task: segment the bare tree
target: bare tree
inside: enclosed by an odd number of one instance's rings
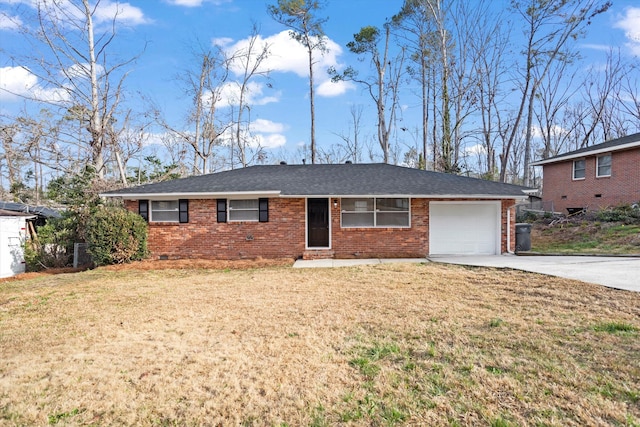
[[[246,109],[250,112],[250,105],[248,101],[249,89],[249,83],[254,79],[258,77],[268,77],[269,71],[262,68],[263,63],[266,61],[270,54],[270,46],[267,44],[258,45],[259,37],[259,27],[253,24],[252,31],[245,48],[232,53],[228,60],[230,67],[237,68],[240,72],[240,80],[231,83],[237,87],[238,99],[233,101],[237,101],[237,110],[235,116],[235,140],[230,143],[231,151],[230,156],[231,168],[234,169],[234,146],[238,148],[237,157],[242,167],[246,167],[250,162],[247,155],[247,151],[250,144],[246,136],[249,132],[243,132],[243,116]]]
[[[215,162],[217,153],[216,149],[221,145],[220,137],[232,127],[231,122],[218,117],[218,108],[224,84],[229,79],[229,59],[217,45],[211,48],[201,47],[193,53],[193,68],[186,69],[176,77],[182,81],[185,93],[192,101],[184,126],[179,127],[166,120],[158,107],[153,107],[156,122],[164,129],[175,136],[170,140],[183,142],[189,149],[192,155],[191,174],[205,174],[217,169]]]
[[[566,132],[559,125],[560,114],[566,107],[577,90],[572,85],[576,73],[569,70],[569,63],[566,61],[560,61],[551,65],[545,77],[541,79],[537,96],[538,106],[535,113],[542,139],[542,145],[541,157],[545,159],[557,153],[557,147],[563,146],[563,142]],[[568,77],[564,77],[568,73],[570,73]]]
[[[363,143],[360,136],[361,130],[362,106],[351,105],[350,109],[350,118],[351,120],[348,132],[344,133],[336,134],[342,141],[340,148],[346,153],[345,160],[348,159],[359,164],[362,160]]]
[[[382,150],[384,163],[389,163],[390,157],[390,139],[399,101],[399,95],[401,80],[403,73],[404,55],[405,51],[403,47],[395,57],[391,57],[390,46],[390,26],[387,22],[384,26],[384,35],[382,35],[380,29],[374,26],[367,26],[362,28],[347,45],[350,51],[362,57],[368,57],[374,70],[374,75],[367,77],[359,77],[358,71],[350,65],[340,74],[333,67],[329,71],[333,81],[352,81],[363,85],[376,106],[377,118],[378,142]]]
[[[433,63],[435,59],[434,48],[434,32],[432,11],[426,4],[426,0],[405,0],[399,13],[392,18],[393,27],[398,30],[397,35],[404,43],[408,50],[410,60],[417,65],[417,69],[409,65],[407,69],[410,76],[419,82],[422,113],[421,133],[423,162],[418,162],[419,166],[424,168],[426,164],[428,141],[429,113],[429,105],[431,98],[431,92],[435,90],[432,86],[430,77],[433,72]]]
[[[326,41],[323,29],[322,27],[328,18],[321,18],[317,16],[318,12],[323,9],[324,3],[319,0],[278,0],[277,5],[269,5],[267,10],[271,17],[276,21],[284,25],[290,29],[290,36],[301,44],[306,48],[308,56],[309,76],[309,91],[311,122],[310,142],[311,160],[312,164],[315,163],[316,144],[315,137],[315,101],[314,78],[314,65],[316,61],[314,58],[314,51],[319,51],[322,55],[326,50]]]
[[[547,74],[551,66],[557,61],[569,61],[576,55],[570,49],[570,43],[582,34],[584,29],[595,16],[606,11],[612,4],[608,1],[600,5],[598,0],[563,0],[559,1],[539,0],[511,0],[511,7],[522,20],[526,40],[522,58],[524,63],[520,99],[505,149],[503,149],[505,156],[501,156],[501,181],[505,181],[509,153],[518,136],[521,121],[525,119],[524,178],[524,185],[529,185],[529,172],[534,106],[541,81]]]
[[[41,85],[49,94],[18,94],[33,101],[50,104],[52,109],[58,109],[63,116],[70,110],[82,111],[81,119],[88,137],[79,134],[76,143],[87,146],[84,155],[88,164],[92,166],[100,177],[104,176],[106,163],[104,152],[109,141],[107,135],[116,118],[123,93],[123,86],[129,67],[136,57],[113,63],[109,54],[115,49],[116,30],[121,8],[116,7],[108,25],[100,25],[104,30],[97,34],[94,18],[103,12],[100,0],[90,4],[89,0],[78,0],[61,2],[39,0],[33,3],[35,10],[33,20],[37,25],[35,30],[31,31],[32,26],[23,26],[24,35],[32,44],[34,51],[28,53],[16,52],[13,59],[38,78]]]

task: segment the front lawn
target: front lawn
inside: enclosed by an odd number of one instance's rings
[[[497,426],[640,425],[640,294],[523,272],[432,264],[391,264],[348,268],[301,270],[282,267],[251,269],[98,270],[0,283],[0,425],[219,425],[267,426],[484,425]]]

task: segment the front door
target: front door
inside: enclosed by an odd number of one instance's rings
[[[309,248],[329,248],[329,200],[326,198],[307,199],[307,219],[308,241],[307,243]]]

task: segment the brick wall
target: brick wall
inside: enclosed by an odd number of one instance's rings
[[[610,177],[596,177],[596,156],[585,157],[585,178],[581,180],[573,180],[573,160],[551,164],[543,166],[543,201],[546,205],[553,201],[553,211],[567,213],[566,209],[581,207],[591,210],[597,210],[605,207],[628,203],[634,203],[640,201],[640,149],[612,152],[612,165]]]
[[[428,199],[411,199],[411,228],[340,228],[340,203],[338,199],[331,199],[338,201],[337,207],[331,207],[332,248],[336,258],[373,258],[377,257],[386,258],[417,257],[425,257],[428,253]]]
[[[234,222],[220,223],[216,222],[216,199],[197,200],[189,200],[189,223],[153,222],[149,223],[149,233],[148,246],[153,259],[166,256],[170,259],[186,258],[215,259],[237,259],[261,257],[266,258],[275,258],[298,257],[303,253],[305,244],[305,208],[303,199],[269,199],[269,222]],[[138,201],[127,201],[124,206],[137,213]]]
[[[189,200],[189,223],[150,223],[148,244],[152,259],[163,257],[174,259],[184,258],[223,259],[301,257],[305,251],[306,224],[304,199],[269,199],[269,222],[238,222],[216,223],[216,199]],[[411,199],[411,228],[340,228],[340,199],[329,199],[331,215],[331,250],[336,258],[407,257],[424,257],[429,253],[428,236],[429,215],[428,210],[429,199]],[[503,200],[502,205],[501,230],[507,230],[507,210],[511,210],[510,251],[515,248],[515,212],[513,200]],[[125,201],[126,208],[138,213],[138,201]],[[501,241],[501,252],[507,252],[507,234],[503,231]]]

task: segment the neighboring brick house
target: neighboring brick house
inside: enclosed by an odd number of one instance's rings
[[[515,243],[515,203],[526,198],[526,187],[383,164],[283,165],[251,167],[151,184],[109,192],[102,196],[122,198],[127,208],[142,215],[149,223],[149,248],[154,259],[190,258],[231,259],[264,257],[321,258],[421,257],[439,254],[497,254],[514,251]]]
[[[595,210],[610,206],[640,202],[640,133],[620,138],[566,153],[547,159],[536,161],[531,166],[543,166],[543,185],[542,196],[544,206],[553,211],[566,213],[584,209]]]

